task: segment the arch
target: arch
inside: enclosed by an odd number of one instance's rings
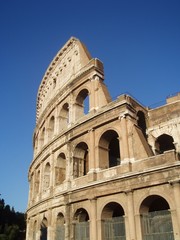
[[[76,120],[83,116],[89,112],[89,91],[86,89],[82,89],[78,94],[76,98],[75,110]]]
[[[162,196],[156,195],[152,195],[147,197],[142,201],[140,208],[140,213],[146,213],[155,211],[168,210],[170,208],[168,203]]]
[[[48,189],[50,186],[50,175],[51,167],[49,162],[47,163],[46,164],[44,170],[44,190]]]
[[[65,225],[64,225],[65,223],[65,219],[63,214],[62,213],[58,213],[56,221],[56,227],[55,240],[64,240],[65,236]]]
[[[55,126],[55,120],[54,116],[51,116],[49,123],[49,127],[48,132],[49,139],[53,139],[52,138],[54,134]]]
[[[78,208],[80,209],[77,209],[74,215],[74,220],[77,222],[85,222],[89,221],[89,215],[87,211],[85,210],[87,209],[82,208]]]
[[[105,220],[104,219],[116,217],[123,216],[125,215],[124,210],[120,204],[116,202],[111,202],[107,204],[106,204],[103,209],[101,215],[101,219]]]
[[[172,224],[171,213],[169,210],[169,205],[167,201],[162,197],[158,195],[150,195],[143,200],[140,206],[141,222],[142,235],[143,239],[170,239],[174,240],[173,232],[173,228]]]
[[[40,230],[40,240],[47,240],[48,230],[48,222],[46,218],[44,217],[41,223]]]
[[[88,145],[84,142],[79,142],[81,143],[77,144],[74,150],[73,159],[73,172],[74,177],[79,177],[83,176],[87,174],[89,170],[89,162]]]
[[[112,130],[109,130],[102,134],[102,135],[99,141],[99,154],[100,164],[100,168],[104,168],[102,169],[113,167],[119,165],[120,165],[120,150],[119,137],[116,131]]]
[[[68,103],[64,103],[61,109],[60,114],[60,123],[59,121],[60,129],[59,127],[60,131],[62,131],[67,128],[67,126],[69,122],[69,105]]]
[[[124,210],[120,204],[116,202],[111,202],[107,204],[106,204],[103,209],[101,214],[102,226],[102,238],[103,240],[118,239],[126,239],[125,229]]]
[[[60,184],[65,180],[66,176],[66,157],[64,153],[60,153],[57,158],[55,169],[55,184],[58,185]]]
[[[137,123],[140,128],[141,129],[143,134],[146,139],[147,139],[146,130],[147,129],[145,116],[144,112],[139,110],[137,113],[137,117],[138,117]]]
[[[78,208],[74,215],[74,222],[75,220],[74,229],[74,234],[75,240],[84,239],[88,240],[90,239],[89,228],[89,215],[87,211],[83,208],[79,208],[79,210]]]
[[[174,142],[174,140],[172,136],[165,134],[163,134],[159,136],[156,140],[155,144],[156,152],[157,154],[161,154],[165,151],[166,151],[170,150],[175,149]]]

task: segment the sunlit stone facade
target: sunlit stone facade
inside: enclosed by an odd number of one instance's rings
[[[33,137],[34,154],[28,176],[30,185],[27,215],[27,231],[26,240],[115,240],[119,239],[123,240],[168,239],[180,240],[180,160],[179,156],[180,148],[180,93],[166,99],[166,104],[152,109],[145,107],[129,95],[121,95],[113,102],[104,83],[103,63],[99,60],[91,57],[86,48],[77,38],[71,38],[56,55],[46,71],[38,90],[36,124]]]

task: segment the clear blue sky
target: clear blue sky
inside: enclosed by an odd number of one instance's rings
[[[97,57],[104,63],[105,71],[105,82],[113,98],[125,92],[129,93],[146,106],[152,105],[165,100],[167,96],[180,91],[180,0],[93,0],[89,1],[81,0],[70,0],[66,1],[54,0],[0,0],[0,78],[1,88],[0,101],[1,105],[0,112],[0,194],[7,204],[14,207],[16,211],[26,211],[28,196],[28,169],[33,157],[32,148],[32,137],[35,126],[36,97],[39,84],[48,66],[57,52],[72,35],[84,42],[93,57]]]

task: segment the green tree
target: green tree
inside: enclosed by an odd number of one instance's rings
[[[26,217],[24,213],[16,212],[14,208],[12,206],[12,208],[8,205],[6,205],[4,199],[0,199],[0,240],[23,240],[25,239],[26,221],[25,217]]]

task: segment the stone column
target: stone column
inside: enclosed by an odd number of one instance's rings
[[[67,204],[65,206],[65,240],[69,240],[70,238],[70,206],[71,205]]]
[[[45,122],[45,127],[44,138],[44,142],[43,146],[47,144],[48,142],[48,129],[47,122]]]
[[[41,151],[42,147],[43,149],[44,143],[44,137],[42,136],[42,132],[41,135],[38,140],[38,147],[37,152]]]
[[[89,130],[89,140],[90,138],[89,145],[89,168],[88,177],[88,181],[95,181],[96,179],[96,172],[97,164],[95,160],[95,153],[96,155],[95,151],[96,147],[95,149],[95,134],[94,129],[90,129],[92,130]]]
[[[91,215],[90,230],[90,240],[94,240],[97,239],[98,235],[97,237],[97,201],[95,198],[90,200],[91,208]]]
[[[120,142],[120,148],[121,154],[122,152],[121,159],[125,160],[128,159],[129,159],[129,147],[128,138],[127,123],[127,119],[125,114],[124,113],[119,116],[121,129],[122,129],[121,134],[122,134],[121,136],[122,142]]]
[[[97,91],[98,89],[99,77],[97,76],[93,76],[91,80],[91,88],[90,103],[90,107],[89,111],[96,110],[98,107],[98,95],[97,97],[98,91]]]
[[[29,205],[32,205],[32,202],[34,198],[34,173],[32,173],[30,177],[30,184],[29,199]]]
[[[180,232],[178,219],[176,210],[170,210],[171,214],[172,224],[173,228],[174,240],[179,240],[180,238]]]
[[[48,143],[52,140],[53,136],[52,130],[48,125],[48,128],[46,130],[46,135],[47,139],[46,143]]]
[[[60,122],[61,118],[62,117],[58,116],[57,115],[55,123],[55,127],[56,135],[60,135],[59,134],[61,131]]]
[[[178,180],[176,181],[170,182],[171,185],[173,189],[173,192],[175,204],[176,208],[175,206],[175,211],[171,211],[172,215],[173,227],[177,229],[174,229],[174,232],[176,236],[175,236],[176,238],[174,239],[180,239],[180,180]]]
[[[53,240],[54,230],[55,230],[55,226],[53,226],[52,219],[52,209],[49,209],[48,212],[48,227],[47,225],[48,229],[48,233],[47,238],[48,240],[51,239]]]
[[[38,216],[37,227],[36,239],[39,240],[41,235],[41,227],[42,221],[40,213]]]
[[[41,199],[43,192],[43,166],[42,161],[40,165],[40,170],[39,183],[39,201]]]
[[[59,128],[58,123],[58,116],[59,118],[58,113],[58,109],[56,106],[54,114],[54,130],[53,137],[57,135],[58,135],[58,126]]]
[[[89,145],[89,170],[92,171],[96,168],[95,163],[95,150],[94,152],[95,146],[94,131],[94,129],[90,129],[89,132],[89,140],[90,138]]]
[[[139,240],[143,240],[142,237],[141,222],[141,216],[142,215],[139,214],[135,215],[135,222],[136,232],[137,238],[135,239]]]
[[[97,230],[98,228],[97,235],[97,240],[103,240],[103,236],[102,227],[102,221],[104,220],[98,219],[97,220]],[[90,240],[95,240],[93,239],[92,239]]]
[[[70,125],[75,122],[76,116],[75,117],[76,113],[75,108],[74,106],[75,102],[73,93],[70,93],[69,98],[70,98],[69,103],[69,123]]]
[[[127,223],[128,221],[128,226],[130,226],[129,231],[129,240],[136,240],[136,228],[135,224],[134,211],[134,206],[133,195],[133,191],[128,191],[127,193],[126,191],[127,201],[127,213],[128,219]]]
[[[66,180],[67,182],[70,181],[71,178],[73,173],[73,157],[72,148],[71,144],[72,145],[70,141],[67,143],[67,151],[66,158],[67,162],[66,165]]]
[[[26,230],[26,240],[31,240],[30,233],[30,225],[31,223],[29,219],[27,219],[26,222],[26,227],[27,225]],[[32,230],[31,233],[32,235]]]
[[[53,191],[55,184],[55,165],[54,152],[51,152],[50,160],[51,164],[51,168],[50,181],[50,186]]]

